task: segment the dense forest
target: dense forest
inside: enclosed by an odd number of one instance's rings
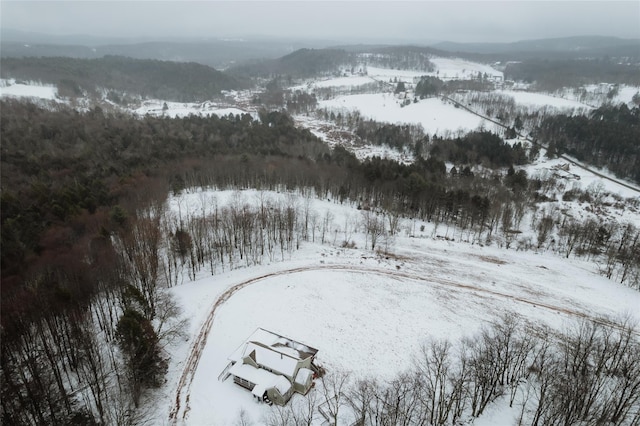
[[[111,99],[117,101],[121,94],[134,95],[182,102],[210,100],[220,95],[220,91],[245,87],[246,83],[241,80],[207,66],[191,62],[187,63],[152,60],[142,60],[116,56],[106,56],[99,59],[78,59],[59,57],[51,57],[3,58],[1,74],[2,78],[15,78],[19,80],[28,80],[57,85],[60,95],[70,97],[82,97],[85,92],[92,96],[109,89],[115,92],[117,96]]]
[[[339,66],[349,62],[350,55],[345,51],[341,49],[309,49],[305,48],[296,51],[277,59],[261,61],[251,64],[246,64],[230,68],[229,73],[243,77],[255,77],[270,78],[276,76],[287,76],[290,78],[302,78],[320,75],[332,72]]]
[[[503,141],[500,137],[490,132],[485,131],[481,132],[472,132],[462,137],[458,137],[452,141],[448,140],[439,140],[435,141],[430,151],[431,156],[442,159],[454,164],[473,165],[481,165],[493,169],[497,169],[517,165],[523,165],[528,163],[529,161],[526,151],[520,142],[512,146]]]
[[[509,62],[504,71],[505,79],[533,83],[538,90],[553,91],[566,87],[579,87],[590,84],[595,84],[605,81],[609,83],[626,84],[634,86],[640,85],[640,69],[637,64],[622,63],[613,59],[603,58],[599,59],[551,60],[534,59],[518,62]]]
[[[416,85],[414,93],[416,97],[423,99],[444,94],[450,94],[459,91],[473,91],[486,92],[493,88],[493,83],[488,80],[488,76],[485,74],[478,74],[477,79],[461,80],[453,80],[445,82],[437,77],[429,76],[423,76]]]
[[[611,106],[604,106],[595,110],[588,116],[578,115],[574,116],[566,115],[549,116],[544,119],[535,132],[535,136],[544,143],[549,145],[551,155],[568,154],[586,163],[602,168],[607,168],[621,178],[628,178],[640,183],[640,117],[640,108],[636,107],[631,109],[624,105],[615,107]]]
[[[375,250],[397,232],[398,217],[406,216],[434,222],[443,236],[486,245],[494,242],[524,250],[547,249],[597,260],[606,276],[637,288],[640,275],[640,230],[634,225],[565,218],[560,213],[540,208],[531,220],[538,238],[521,242],[516,237],[530,207],[546,203],[545,190],[559,187],[554,177],[529,177],[523,170],[486,168],[482,173],[467,173],[462,163],[450,170],[425,139],[424,156],[411,165],[375,157],[361,162],[341,146],[332,150],[307,130],[299,130],[286,113],[261,111],[257,120],[248,115],[175,118],[136,117],[94,109],[83,114],[62,106],[53,111],[17,102],[1,103],[2,175],[1,223],[2,291],[1,323],[2,422],[8,424],[134,424],[146,389],[162,383],[165,365],[161,346],[180,333],[179,309],[164,290],[203,270],[212,273],[283,258],[306,241],[339,244],[330,215],[312,211],[292,201],[280,205],[264,198],[257,206],[236,201],[227,206],[202,203],[202,209],[175,217],[163,206],[169,194],[197,187],[291,191],[358,206],[363,215],[357,231],[367,234],[367,248]],[[506,165],[517,157],[496,135],[479,133],[460,140],[455,152],[471,164],[487,155],[493,165]],[[412,129],[379,127],[369,122],[367,135],[384,138],[387,132],[402,134]],[[342,244],[349,245],[347,229]],[[588,198],[587,192],[570,196]]]

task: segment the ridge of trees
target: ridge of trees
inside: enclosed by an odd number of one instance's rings
[[[459,91],[487,91],[493,88],[493,83],[489,81],[487,75],[479,73],[476,79],[462,80],[458,80],[444,81],[437,77],[431,76],[423,76],[416,85],[415,90],[415,96],[421,99],[437,96],[443,94],[450,94]]]
[[[400,67],[407,69],[421,70],[426,72],[433,71],[433,65],[429,60],[431,49],[408,46],[400,46],[396,47],[382,47],[369,50],[361,48],[346,50],[342,48],[335,48],[313,49],[305,48],[297,50],[280,58],[256,62],[252,64],[244,64],[228,69],[231,74],[243,77],[271,78],[285,75],[288,79],[297,79],[336,73],[343,66],[350,66],[353,73],[360,65],[368,65],[393,68]]]
[[[301,78],[313,76],[334,71],[338,66],[348,62],[350,55],[345,51],[341,49],[315,49],[303,48],[277,59],[263,61],[252,64],[246,64],[228,69],[231,74],[246,77],[263,77],[268,78],[279,75],[284,75],[294,78]]]
[[[3,78],[14,78],[18,80],[30,80],[57,85],[61,96],[80,97],[86,92],[95,95],[105,89],[110,89],[124,94],[183,102],[208,100],[220,95],[221,90],[238,89],[247,86],[242,80],[204,65],[191,62],[186,63],[145,59],[134,59],[121,56],[105,56],[99,59],[82,59],[63,57],[49,57],[3,58],[1,74]]]
[[[514,165],[522,165],[530,163],[526,151],[520,142],[512,145],[505,142],[497,135],[491,132],[485,131],[478,131],[469,133],[463,137],[459,137],[453,140],[434,139],[430,152],[431,156],[445,160],[454,164],[481,164],[491,169],[507,167]]]
[[[532,59],[519,62],[509,62],[505,68],[504,73],[505,79],[534,83],[539,90],[552,92],[567,87],[579,87],[590,84],[595,84],[605,81],[611,83],[626,84],[636,86],[640,86],[640,70],[637,64],[628,64],[606,59],[594,59],[552,60]]]

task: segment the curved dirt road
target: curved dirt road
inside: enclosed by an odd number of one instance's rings
[[[217,309],[223,304],[234,294],[241,289],[264,280],[279,276],[311,271],[342,271],[399,277],[422,282],[471,291],[481,295],[506,299],[521,303],[530,305],[573,317],[589,319],[598,323],[612,325],[607,320],[587,314],[578,310],[557,306],[531,299],[475,286],[435,277],[425,277],[408,272],[348,264],[329,264],[327,265],[312,265],[288,269],[259,276],[242,282],[231,287],[219,296],[211,308],[192,346],[179,380],[175,395],[175,399],[169,415],[170,423],[175,424],[186,419],[189,412],[190,389],[203,351],[206,345],[208,336],[212,328]]]

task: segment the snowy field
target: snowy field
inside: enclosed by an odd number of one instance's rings
[[[189,339],[173,346],[166,386],[156,395],[157,410],[150,420],[153,424],[166,424],[182,369],[190,347],[214,304],[223,292],[236,285],[250,282],[217,308],[193,381],[186,389],[179,424],[191,425],[214,424],[233,424],[242,410],[257,424],[263,424],[271,408],[254,402],[251,393],[228,381],[216,380],[228,362],[227,358],[256,328],[261,327],[318,348],[317,362],[330,370],[351,371],[354,378],[368,376],[388,379],[410,366],[421,344],[430,338],[455,340],[470,335],[503,313],[516,313],[529,322],[559,329],[584,316],[595,319],[628,315],[640,322],[640,293],[599,276],[595,264],[572,258],[568,259],[549,253],[522,252],[441,239],[432,236],[447,233],[446,229],[434,229],[432,224],[408,220],[402,222],[399,235],[386,243],[390,255],[380,256],[364,248],[364,235],[358,231],[348,233],[358,248],[347,249],[336,247],[361,216],[354,207],[310,198],[310,208],[321,216],[331,211],[334,233],[327,244],[305,243],[292,256],[255,267],[241,269],[212,276],[204,273],[195,280],[171,289],[190,320]],[[170,200],[171,209],[182,213],[200,210],[203,205],[226,205],[234,198],[251,204],[261,197],[288,202],[292,194],[249,191],[192,192]],[[496,415],[489,410],[487,420]],[[306,199],[300,198],[297,205],[302,205]]]
[[[406,82],[413,83],[414,79],[429,74],[425,71],[403,70],[383,68],[375,67],[371,66],[367,66],[367,75],[374,78],[378,80],[384,80],[386,83],[390,80],[397,79],[397,81],[401,81]]]
[[[389,93],[380,93],[378,94],[367,94],[343,96],[333,99],[319,102],[319,107],[328,109],[336,113],[358,110],[363,117],[381,122],[396,123],[407,123],[420,124],[428,135],[438,135],[462,133],[477,129],[485,124],[485,120],[469,112],[444,102],[438,98],[432,98],[421,100],[403,107],[401,106],[402,100]]]
[[[369,76],[351,75],[344,77],[338,77],[329,79],[317,80],[311,81],[305,84],[293,86],[289,89],[295,92],[296,90],[310,91],[317,88],[327,88],[334,87],[338,88],[355,87],[361,86],[366,84],[375,83],[376,81]]]
[[[436,72],[429,74],[432,75],[436,75],[442,79],[471,79],[477,77],[478,73],[486,74],[491,77],[503,78],[503,73],[495,69],[488,65],[468,61],[463,59],[449,58],[431,58],[430,61],[436,66]]]
[[[204,116],[212,114],[221,117],[231,115],[241,115],[247,112],[235,107],[221,106],[212,102],[187,103],[173,102],[166,102],[159,100],[148,100],[143,102],[141,106],[131,111],[136,115],[143,116],[148,114],[154,116],[164,116],[173,118],[178,117],[186,117],[190,115],[199,115]],[[167,108],[163,109],[166,103]]]
[[[43,85],[32,83],[26,84],[22,82],[17,83],[15,79],[2,79],[0,82],[0,97],[25,98],[59,101],[57,87],[50,85]]]
[[[520,91],[508,90],[499,90],[495,93],[513,97],[517,105],[540,107],[548,106],[560,109],[574,109],[578,108],[585,109],[592,109],[589,105],[573,100],[563,98],[542,93]]]

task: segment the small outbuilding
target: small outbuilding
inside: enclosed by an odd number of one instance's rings
[[[229,357],[229,363],[218,379],[224,381],[231,375],[235,383],[249,390],[257,400],[271,404],[283,405],[287,403],[295,391],[305,395],[313,385],[313,380],[320,371],[314,363],[314,358],[318,351],[310,346],[266,330],[259,328]]]

